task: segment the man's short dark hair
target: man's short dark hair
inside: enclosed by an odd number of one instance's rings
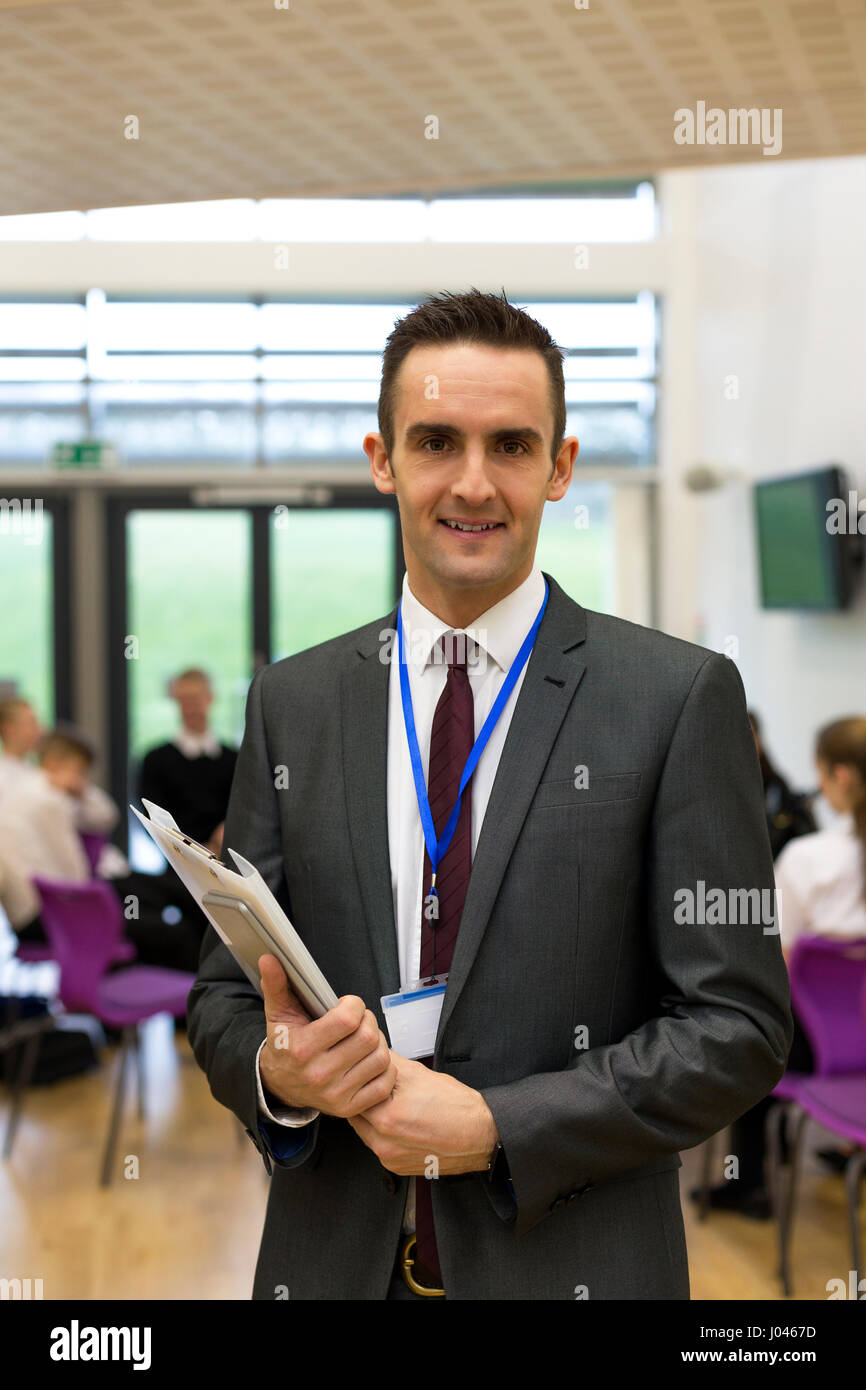
[[[416,346],[449,343],[475,343],[503,349],[535,350],[543,357],[548,371],[551,407],[554,421],[551,456],[554,465],[565,433],[566,411],[562,351],[545,328],[522,309],[509,303],[503,290],[501,295],[485,293],[473,288],[464,293],[442,292],[427,298],[397,323],[387,339],[384,351],[378,408],[378,422],[389,463],[394,445],[394,397],[399,370],[408,353]]]

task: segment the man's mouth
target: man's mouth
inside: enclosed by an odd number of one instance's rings
[[[502,528],[503,523],[497,522],[489,522],[473,523],[447,519],[439,519],[441,524],[458,533],[476,535],[488,533]]]

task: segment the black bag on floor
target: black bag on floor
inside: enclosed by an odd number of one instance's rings
[[[40,1036],[37,1058],[29,1085],[48,1085],[65,1078],[87,1072],[99,1063],[91,1034],[78,1027],[66,1027],[63,1019],[57,1020]],[[50,1015],[45,1000],[34,997],[13,998],[0,996],[0,1038],[4,1029],[17,1021]],[[3,1080],[9,1085],[16,1075],[21,1059],[23,1043],[15,1043],[0,1054]]]

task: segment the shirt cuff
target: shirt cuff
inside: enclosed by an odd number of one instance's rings
[[[255,1064],[258,1104],[260,1113],[273,1122],[290,1127],[300,1127],[312,1123],[319,1115],[319,1111],[311,1107],[301,1108],[282,1105],[270,1109],[266,1102],[260,1074],[259,1059],[262,1048],[265,1044],[266,1038],[261,1044],[256,1054]]]

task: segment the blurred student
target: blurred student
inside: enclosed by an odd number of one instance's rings
[[[30,702],[18,696],[0,701],[0,805],[11,796],[16,796],[21,787],[39,771],[38,763],[32,759],[38,752],[46,735]],[[116,804],[108,794],[90,781],[89,776],[83,789],[74,799],[73,811],[78,831],[108,836],[117,825],[119,814]]]
[[[840,818],[831,828],[799,836],[785,845],[773,867],[778,892],[780,937],[784,957],[789,964],[796,938],[808,934],[841,939],[866,937],[866,717],[856,716],[833,721],[818,732],[815,745],[815,760],[820,792]],[[710,1191],[711,1206],[737,1210],[759,1219],[771,1215],[764,1177],[764,1120],[772,1100],[768,1097],[734,1123],[732,1151],[740,1157],[739,1177]],[[795,1030],[787,1068],[808,1073],[814,1072],[813,1052],[794,1010]],[[835,1171],[842,1171],[849,1155],[842,1149],[818,1150],[818,1156]]]
[[[839,817],[832,827],[794,840],[783,849],[775,865],[776,886],[780,893],[782,952],[788,960],[797,937],[806,934],[840,937],[866,937],[866,717],[856,716],[835,721],[822,729],[816,738],[815,756],[820,792]]]
[[[19,779],[12,795],[7,795],[0,803],[0,858],[11,872],[27,883],[28,891],[13,907],[3,901],[11,922],[22,941],[43,943],[46,939],[39,917],[39,896],[31,881],[34,876],[68,882],[84,882],[91,876],[90,864],[76,822],[75,801],[83,796],[94,759],[93,751],[84,741],[70,734],[54,732],[42,739],[39,766],[31,776]]]
[[[810,799],[804,795],[793,791],[786,780],[771,761],[763,743],[759,719],[753,711],[748,711],[757,750],[763,783],[768,830],[772,853],[775,860],[788,842],[796,837],[815,832],[817,824],[811,810]]]
[[[95,753],[83,739],[70,733],[54,731],[41,740],[40,763],[33,776],[20,784],[16,796],[0,803],[0,863],[3,867],[0,900],[21,942],[45,944],[46,936],[39,914],[41,904],[32,880],[35,876],[67,883],[84,883],[93,876],[78,824],[78,805],[87,795]],[[124,910],[124,931],[137,949],[137,963],[192,971],[196,970],[205,921],[174,874],[165,884],[146,874],[132,872],[118,852],[105,869],[100,858],[100,876],[109,880]]]
[[[32,888],[27,878],[23,876],[14,863],[7,861],[0,852],[0,903],[11,925],[17,921],[25,922],[32,912]]]
[[[237,751],[221,743],[209,728],[209,714],[213,693],[209,676],[199,668],[189,668],[180,673],[170,684],[169,693],[178,703],[181,726],[172,740],[149,751],[143,759],[140,776],[140,797],[153,802],[169,812],[183,832],[198,842],[220,852],[222,831],[237,757]]]
[[[18,785],[36,773],[36,764],[31,759],[36,750],[42,732],[35,712],[28,700],[18,697],[11,697],[0,700],[0,803],[13,793]]]

